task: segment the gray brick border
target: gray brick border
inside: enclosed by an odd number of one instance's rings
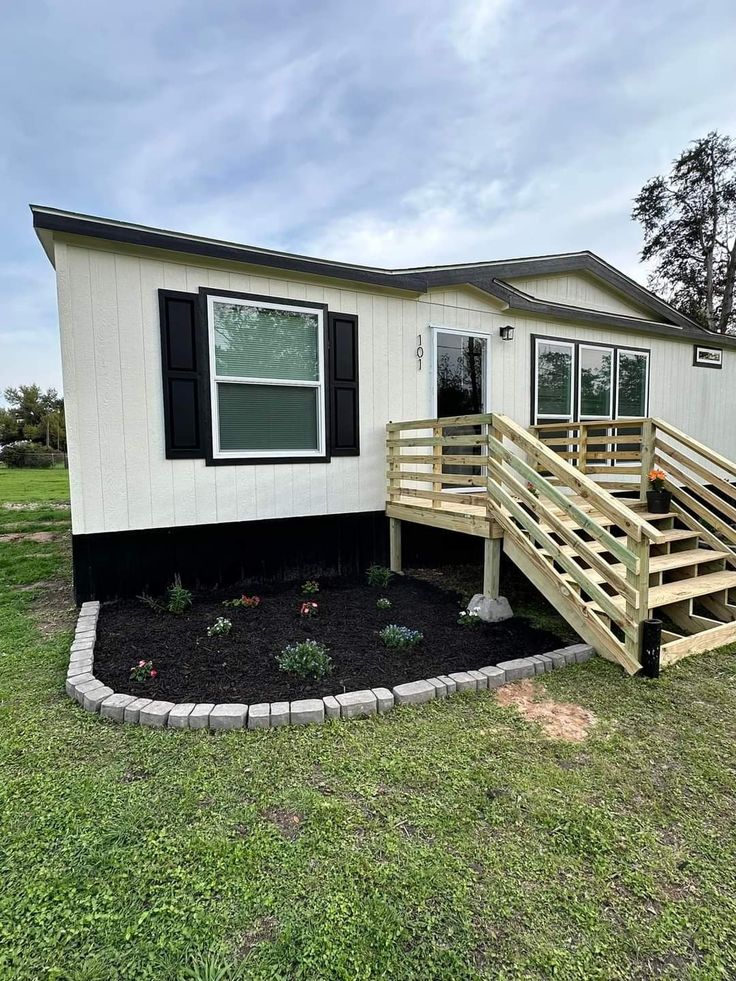
[[[82,604],[70,653],[66,684],[66,693],[87,711],[113,721],[172,729],[257,729],[322,722],[334,719],[362,718],[388,712],[396,706],[418,705],[464,692],[483,691],[588,660],[596,653],[591,646],[580,643],[543,654],[510,660],[499,664],[400,684],[389,690],[382,687],[315,698],[248,705],[240,703],[175,703],[114,692],[94,676],[94,649],[101,603],[95,601]]]

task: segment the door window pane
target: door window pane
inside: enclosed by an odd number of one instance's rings
[[[580,418],[592,417],[610,417],[612,396],[611,385],[612,353],[611,349],[581,346],[579,351],[580,363]]]
[[[618,355],[618,389],[617,416],[622,417],[639,417],[644,416],[646,409],[646,397],[648,358],[646,355],[630,352],[620,351]]]
[[[537,416],[572,417],[572,388],[573,354],[571,345],[542,340],[538,340],[536,349],[537,365]]]
[[[485,387],[486,339],[471,336],[438,332],[437,339],[437,413],[439,417],[482,413],[485,409]]]

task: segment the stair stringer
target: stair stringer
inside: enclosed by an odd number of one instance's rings
[[[560,613],[575,631],[603,657],[620,665],[631,675],[639,672],[641,665],[629,655],[622,643],[610,634],[580,596],[572,590],[564,579],[541,555],[538,551],[512,522],[503,520],[504,531],[503,548],[506,555]]]

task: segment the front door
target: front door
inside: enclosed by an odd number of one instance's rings
[[[438,328],[435,332],[435,406],[437,418],[484,413],[488,404],[487,391],[488,337],[483,335]],[[444,465],[443,472],[458,474],[480,474],[480,467],[453,465]],[[480,453],[481,447],[454,445],[444,448],[446,452],[463,455],[476,455]],[[480,434],[480,427],[465,425],[445,429],[445,435]]]

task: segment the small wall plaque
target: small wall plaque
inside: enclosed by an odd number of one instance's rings
[[[723,360],[723,349],[699,345],[694,345],[693,365],[718,369],[722,368]]]

